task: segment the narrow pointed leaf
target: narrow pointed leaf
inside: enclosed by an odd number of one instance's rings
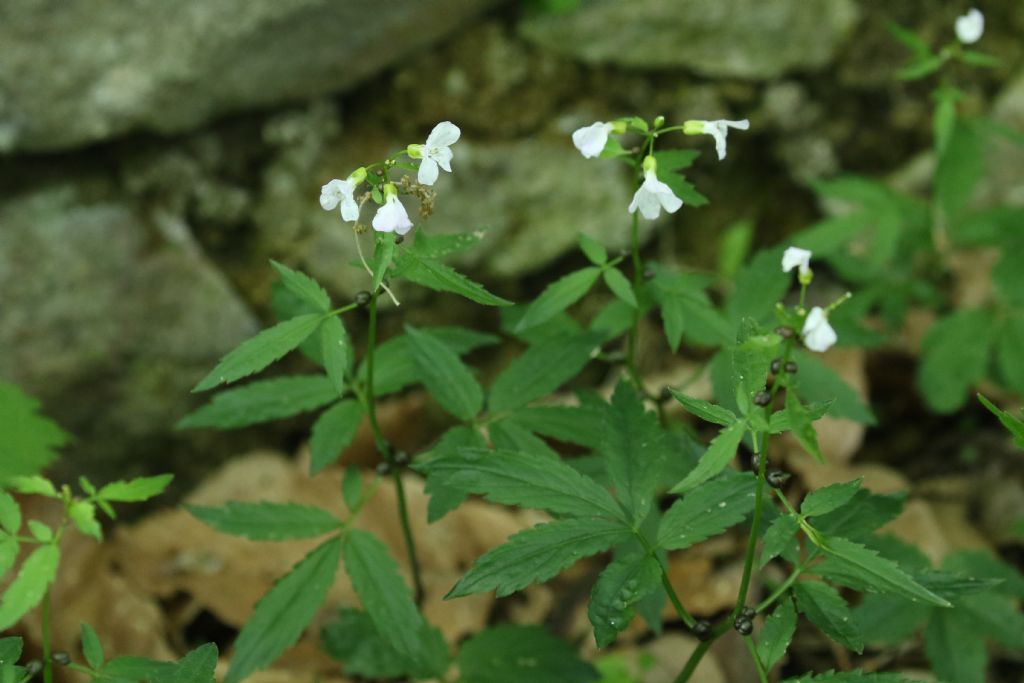
[[[672,395],[689,413],[706,421],[723,426],[728,427],[737,422],[739,418],[728,408],[688,396],[680,391],[670,388],[669,390]]]
[[[483,305],[498,306],[509,306],[512,302],[491,293],[482,286],[451,268],[431,258],[424,258],[407,249],[403,254],[401,274],[409,280],[435,290],[455,293]]]
[[[384,279],[392,262],[396,245],[394,233],[375,233],[376,246],[374,256],[374,264],[371,288],[370,292],[376,292]]]
[[[173,479],[173,475],[168,474],[146,477],[141,477],[125,481],[115,481],[104,486],[98,491],[97,498],[109,502],[143,502],[160,494],[169,486]]]
[[[341,539],[335,537],[318,546],[277,582],[257,604],[252,615],[243,628],[234,644],[235,653],[225,683],[239,683],[252,673],[269,665],[298,640],[320,607],[335,578],[341,553]]]
[[[913,579],[894,562],[861,545],[840,537],[828,537],[823,548],[827,557],[825,561],[815,566],[814,572],[822,576],[855,588],[899,595],[915,601],[922,602],[940,607],[951,607],[950,602],[922,586]]]
[[[330,299],[323,287],[312,278],[301,271],[291,269],[278,262],[271,260],[271,265],[278,274],[283,285],[293,294],[315,309],[321,312],[327,312],[331,305]]]
[[[338,398],[337,390],[328,377],[321,375],[300,375],[253,381],[239,388],[228,389],[216,394],[210,402],[180,420],[175,428],[182,429],[212,427],[223,429],[234,429],[272,420],[285,418],[316,409]]]
[[[589,664],[582,661],[574,649],[539,626],[524,626],[505,624],[486,629],[470,638],[462,645],[457,660],[462,682],[469,683],[592,683],[600,678],[598,672]]]
[[[828,486],[811,492],[804,499],[799,510],[804,516],[813,517],[824,515],[845,505],[850,502],[860,489],[862,477],[852,481]]]
[[[692,490],[725,470],[735,456],[740,443],[746,430],[746,422],[736,422],[722,430],[712,441],[696,466],[688,475],[671,490],[673,493],[687,492]]]
[[[769,671],[781,660],[789,646],[795,632],[797,620],[796,611],[791,600],[787,597],[783,597],[771,615],[766,619],[763,627],[758,637],[757,648],[758,655],[765,667]]]
[[[789,548],[798,547],[795,537],[799,527],[799,521],[792,515],[781,515],[774,520],[764,535],[759,562],[759,568],[763,568],[773,559],[785,553]]]
[[[105,657],[102,645],[98,635],[92,627],[88,624],[82,622],[80,632],[83,654],[89,666],[96,670],[100,669],[103,665],[105,661]]]
[[[206,391],[221,384],[230,383],[260,371],[298,346],[316,331],[322,320],[321,314],[305,314],[282,322],[257,334],[243,343],[224,357],[211,372],[196,385],[192,392]]]
[[[587,267],[571,273],[548,285],[538,298],[531,303],[526,312],[516,325],[515,332],[522,332],[545,322],[559,313],[564,311],[584,296],[593,285],[601,274],[601,269],[597,267]]]
[[[688,547],[714,536],[739,523],[753,510],[755,497],[756,480],[751,474],[729,474],[706,484],[686,494],[683,499],[674,503],[664,515],[658,529],[658,546],[666,549],[679,549]]]
[[[354,400],[344,400],[332,406],[321,414],[312,427],[310,442],[311,459],[310,466],[311,474],[316,474],[337,460],[353,440],[363,419],[363,409],[361,404]]]
[[[630,306],[634,308],[638,307],[637,299],[632,286],[628,279],[615,266],[604,270],[602,274],[603,279],[606,285],[615,296]]]
[[[594,635],[598,647],[603,648],[614,642],[618,634],[627,627],[635,614],[635,604],[660,587],[661,571],[658,560],[650,554],[629,554],[614,561],[602,572],[594,586],[588,607],[588,616],[594,628]]]
[[[344,394],[347,384],[347,377],[352,372],[354,361],[354,352],[351,340],[340,317],[334,316],[324,321],[320,330],[321,355],[324,368],[333,385],[338,396]]]
[[[491,388],[489,406],[491,412],[496,413],[520,407],[557,389],[566,382],[577,375],[590,360],[594,351],[599,348],[602,340],[601,335],[588,332],[574,335],[559,335],[531,345],[524,353],[509,364],[498,376]]]
[[[462,420],[470,420],[479,413],[483,405],[483,391],[473,375],[457,354],[442,342],[428,333],[407,325],[405,330],[411,352],[420,378],[430,393],[449,413]]]
[[[862,653],[864,643],[853,615],[847,603],[834,588],[823,583],[815,581],[801,581],[794,585],[794,593],[799,610],[827,636],[845,647],[858,653]]]
[[[312,538],[337,530],[342,523],[330,513],[320,508],[291,503],[248,502],[230,502],[221,507],[187,506],[190,513],[209,526],[223,533],[261,541],[277,541]]]
[[[498,597],[504,597],[535,583],[543,583],[581,559],[602,551],[633,536],[631,530],[620,523],[602,519],[569,518],[538,525],[514,535],[505,543],[480,556],[469,571],[447,595],[447,599],[495,590]]]
[[[56,545],[42,545],[34,550],[24,561],[16,577],[8,586],[0,601],[0,631],[11,628],[27,613],[39,604],[48,588],[55,579],[60,557],[60,551]]]

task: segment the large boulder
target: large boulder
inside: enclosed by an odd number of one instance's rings
[[[223,113],[276,105],[347,88],[452,30],[497,0],[390,0],[384,3],[340,2],[329,0],[72,0],[58,3],[34,1],[4,2],[0,8],[0,151],[67,149],[138,130],[172,133],[195,128]]]
[[[827,65],[860,16],[853,0],[671,0],[590,0],[578,11],[568,14],[546,13],[533,16],[519,25],[522,35],[555,52],[570,55],[588,63],[657,69],[688,69],[713,78],[772,79],[792,70],[812,70]]]
[[[182,222],[170,215],[155,215],[146,220],[121,201],[88,198],[73,182],[38,189],[0,203],[0,283],[4,303],[0,309],[0,376],[42,399],[47,411],[75,436],[62,472],[86,472],[100,480],[162,465],[145,459],[146,452],[165,452],[175,422],[193,405],[189,390],[225,351],[255,332],[258,324],[223,277],[205,261]]]

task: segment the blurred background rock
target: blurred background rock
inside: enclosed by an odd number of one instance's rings
[[[579,125],[624,114],[669,118],[751,118],[752,131],[730,138],[730,157],[720,164],[706,151],[692,178],[711,200],[709,207],[683,209],[647,248],[662,259],[711,266],[722,229],[740,219],[754,222],[757,245],[769,244],[820,216],[810,182],[843,171],[888,174],[907,166],[929,149],[929,84],[898,84],[893,77],[905,54],[884,29],[890,20],[912,28],[934,43],[951,39],[953,19],[971,4],[933,0],[547,0],[529,3],[494,0],[0,0],[0,375],[43,399],[47,411],[76,436],[58,477],[87,471],[98,480],[169,468],[190,477],[253,445],[294,446],[303,422],[223,436],[174,432],[173,424],[200,401],[188,391],[219,357],[269,320],[270,257],[311,272],[343,300],[365,285],[365,275],[348,265],[354,254],[350,230],[317,203],[320,184],[425,136],[435,122],[450,119],[463,128],[452,173],[438,182],[438,209],[427,228],[439,232],[486,230],[486,238],[459,266],[509,298],[529,296],[580,258],[571,252],[580,229],[615,247],[625,243],[630,178],[612,163],[586,163],[571,146],[568,135]],[[1024,121],[1024,5],[1018,0],[977,2],[988,18],[983,49],[1004,59],[1004,66],[964,82],[970,111],[996,111],[1015,126]],[[438,307],[427,298],[406,311],[415,321],[494,325],[493,314],[446,298]],[[1001,196],[1023,203],[1019,154],[994,174],[1005,186]]]

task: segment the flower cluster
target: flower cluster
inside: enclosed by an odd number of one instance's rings
[[[453,154],[451,147],[460,137],[461,130],[448,120],[436,125],[428,136],[424,144],[410,144],[404,152],[410,159],[419,160],[417,180],[420,185],[432,186],[438,178],[440,168],[450,173]],[[355,199],[356,190],[368,179],[368,167],[359,167],[344,180],[334,179],[322,186],[320,200],[322,208],[329,211],[339,207],[343,221],[358,222],[361,203]],[[408,233],[413,225],[404,206],[398,198],[398,190],[394,182],[383,182],[379,187],[375,185],[371,194],[379,205],[371,224],[374,230],[381,232],[393,232],[403,236]],[[386,171],[394,165],[396,159],[390,158],[381,164]]]
[[[838,340],[837,334],[828,321],[828,315],[850,295],[847,295],[825,308],[814,306],[809,312],[805,312],[802,305],[804,292],[813,280],[813,272],[810,266],[812,251],[796,247],[788,247],[782,256],[782,270],[787,273],[796,270],[801,289],[801,303],[796,312],[802,316],[801,337],[805,346],[814,352],[824,352],[833,346]]]
[[[712,121],[688,120],[681,125],[663,128],[664,117],[657,117],[652,128],[635,116],[610,122],[598,121],[574,131],[572,135],[573,144],[586,159],[602,156],[620,156],[628,153],[618,145],[609,145],[610,136],[625,134],[631,127],[647,138],[640,148],[648,150],[639,166],[638,181],[639,185],[628,208],[629,213],[635,213],[638,209],[643,217],[650,220],[658,218],[662,209],[669,213],[675,213],[684,204],[668,184],[658,177],[656,159],[653,152],[655,139],[668,132],[681,131],[687,135],[709,134],[714,138],[719,161],[725,159],[727,134],[730,128],[744,130],[749,128],[749,121],[716,120]]]

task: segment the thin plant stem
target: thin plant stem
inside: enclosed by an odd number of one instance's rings
[[[659,567],[663,586],[679,617],[689,628],[693,628],[696,623],[696,619],[686,610],[676,592],[670,581],[665,567],[659,558],[654,555],[655,550],[639,530],[634,529],[634,534],[644,548],[647,553],[655,557]]]
[[[764,611],[782,596],[785,592],[789,590],[803,572],[807,569],[806,565],[800,565],[794,569],[784,582],[777,587],[771,594],[755,607],[755,611],[759,613]]]
[[[754,515],[748,541],[740,589],[733,615],[738,615],[745,604],[749,587],[756,548],[762,513],[762,502],[764,493],[767,453],[765,448],[759,448],[759,440],[755,433],[754,438],[755,453],[758,457],[759,462],[755,495],[755,502]],[[768,435],[764,435],[766,441]]]
[[[52,650],[50,627],[51,605],[51,594],[49,588],[45,592],[42,602],[41,609],[41,625],[43,653],[43,671],[44,683],[53,683],[53,673]]]
[[[424,593],[417,553],[411,527],[401,471],[396,465],[394,455],[390,446],[384,437],[377,418],[376,412],[374,382],[374,362],[377,328],[377,295],[372,295],[368,306],[369,310],[368,340],[366,355],[366,385],[365,390],[366,408],[377,449],[393,471],[400,521],[413,580],[417,605],[421,601]]]
[[[695,672],[699,664],[713,643],[727,631],[730,627],[728,623],[724,622],[717,626],[707,640],[700,642],[697,647],[691,655],[680,674],[674,679],[674,683],[687,683]]]
[[[755,664],[760,683],[768,683],[768,673],[765,669],[764,665],[759,656],[752,638],[748,635],[744,635],[743,639],[750,654]]]
[[[627,341],[627,353],[626,364],[627,370],[637,389],[643,392],[644,389],[640,375],[636,365],[636,356],[641,312],[639,306],[634,312],[633,323],[629,331]],[[633,284],[635,292],[638,296],[643,283],[643,268],[640,255],[639,240],[639,217],[635,211],[632,215],[631,230],[631,244],[633,272]]]

